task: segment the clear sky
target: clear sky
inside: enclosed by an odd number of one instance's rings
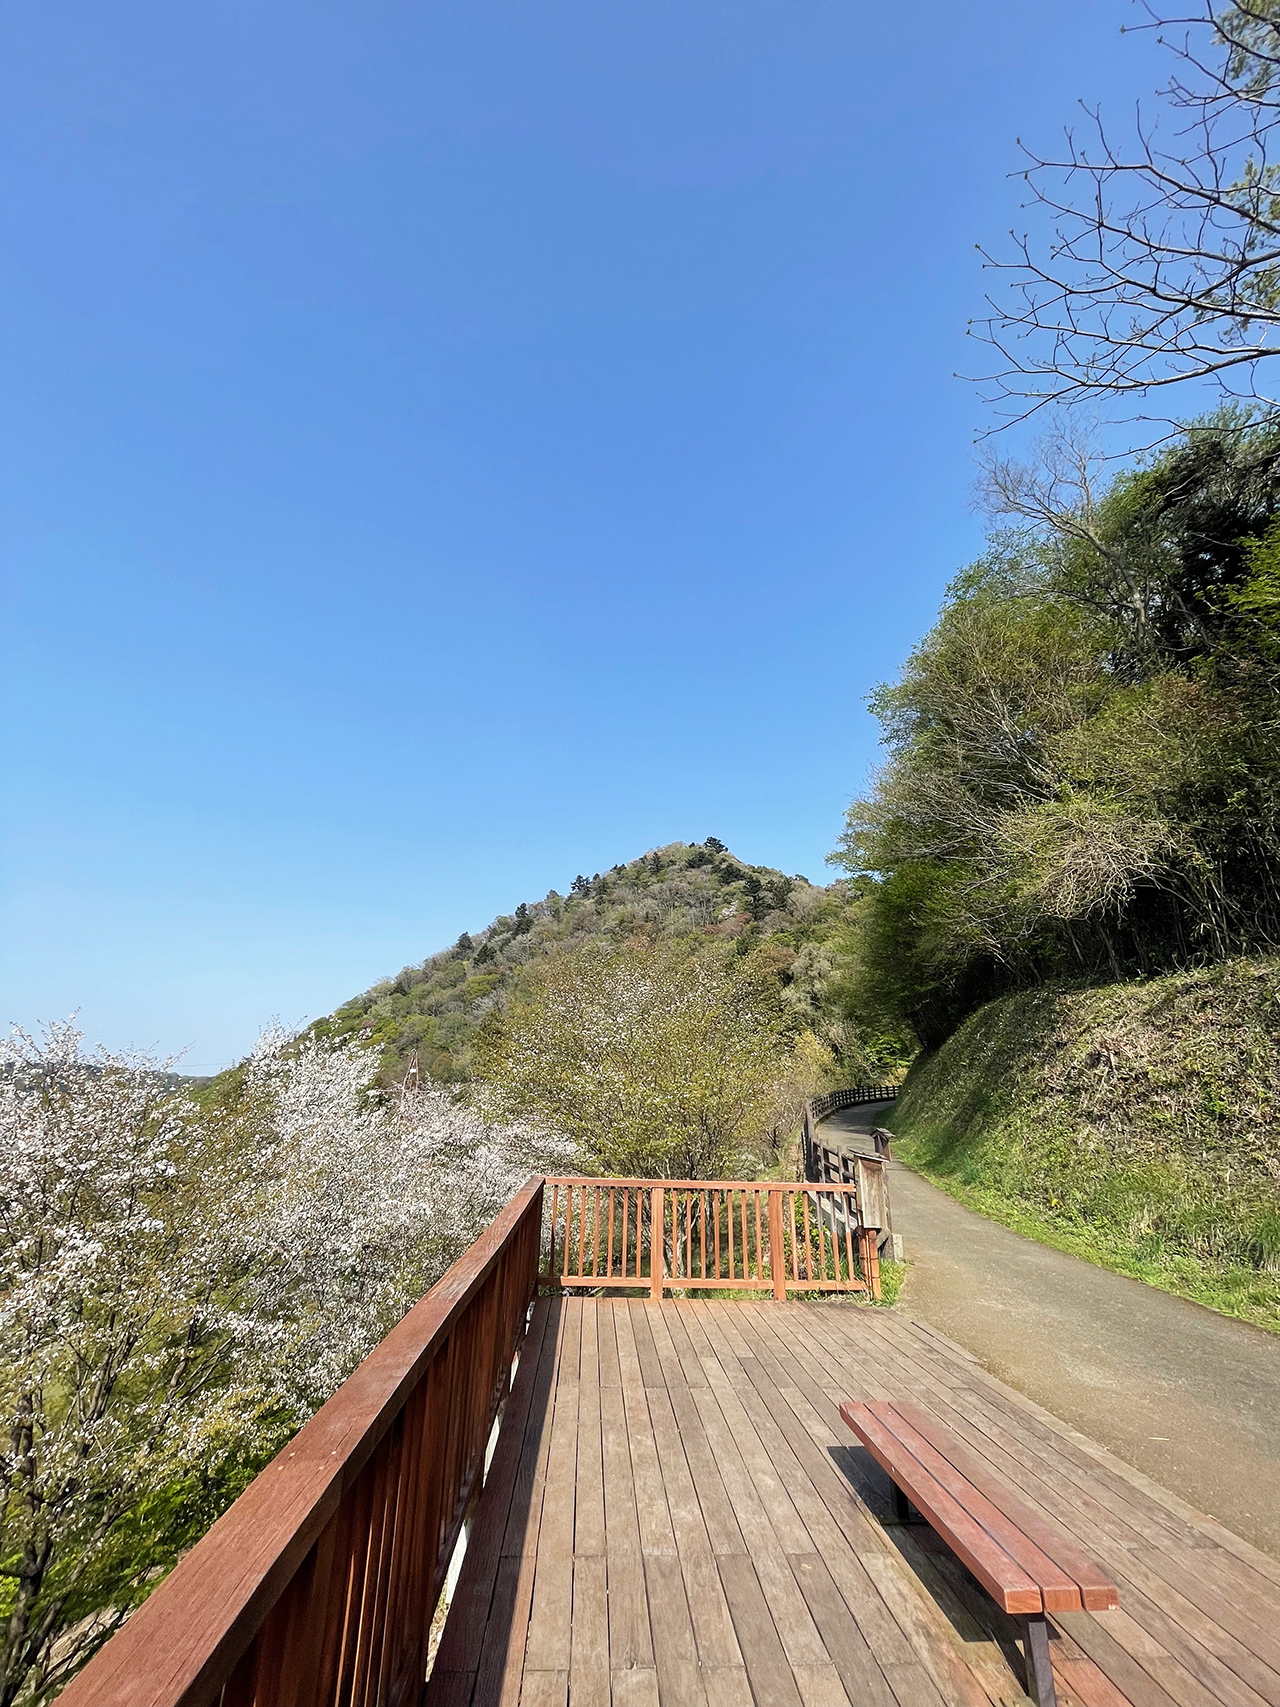
[[[910,8],[847,0],[123,0],[6,1],[0,71],[4,746],[0,1016],[30,1025],[78,1009],[91,1040],[189,1050],[193,1071],[226,1065],[271,1017],[311,1017],[513,905],[670,840],[719,836],[744,858],[824,880],[823,860],[877,753],[865,694],[898,667],[982,533],[969,501],[980,399],[952,374],[981,362],[963,334],[984,287],[974,249],[1017,222],[1016,136],[1052,143],[1082,95],[1122,110],[1155,84],[1149,41],[1117,34],[1136,15],[1123,0],[924,0]]]

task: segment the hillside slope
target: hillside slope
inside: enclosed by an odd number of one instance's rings
[[[973,1014],[945,1044],[916,1063],[908,1078],[892,1120],[903,1160],[985,1213],[1047,1241],[1226,1311],[1280,1329],[1280,956],[1238,960],[1145,981],[1074,990],[1038,989],[998,999]]]
[[[837,966],[832,941],[847,915],[851,885],[841,882],[822,888],[804,878],[741,862],[713,837],[704,844],[673,843],[591,878],[577,877],[567,897],[552,891],[542,900],[523,904],[475,934],[464,934],[453,948],[431,956],[350,1001],[311,1028],[320,1035],[364,1034],[384,1052],[384,1078],[402,1076],[415,1048],[423,1071],[442,1081],[468,1078],[474,1032],[528,961],[593,938],[619,940],[636,933],[726,941],[743,951],[760,944],[772,961],[799,1024],[819,1031],[838,1055],[849,1038],[832,998]]]

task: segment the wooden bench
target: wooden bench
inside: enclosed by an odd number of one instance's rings
[[[923,1407],[904,1401],[889,1403],[842,1403],[841,1415],[892,1480],[897,1517],[906,1522],[912,1504],[1005,1612],[1025,1617],[1028,1682],[1040,1707],[1055,1707],[1056,1700],[1045,1613],[1118,1608],[1118,1591],[1102,1570]]]

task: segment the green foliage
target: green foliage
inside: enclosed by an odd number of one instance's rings
[[[729,946],[635,939],[619,945],[593,941],[545,958],[527,969],[500,1016],[494,1015],[476,1040],[476,1068],[485,1085],[485,1103],[498,1114],[566,1135],[598,1172],[629,1177],[703,1178],[736,1177],[755,1171],[769,1132],[795,1119],[801,1098],[814,1089],[813,1053],[799,1049],[774,971],[758,951],[739,957]]]
[[[1280,520],[1280,427],[1230,418],[1211,423],[1095,498],[1082,488],[1072,506],[1052,509],[1047,479],[1021,474],[1047,518],[1040,526],[995,537],[990,552],[955,580],[935,627],[913,654],[900,679],[872,699],[891,757],[870,796],[851,807],[836,862],[871,879],[851,945],[851,998],[865,1022],[908,1023],[928,1046],[938,1043],[973,1008],[1011,985],[1151,973],[1280,943]]]
[[[1047,988],[1010,995],[980,1008],[941,1047],[914,1066],[894,1111],[895,1151],[908,1163],[989,1215],[1064,1248],[1223,1310],[1280,1330],[1280,1168],[1277,1145],[1280,1104],[1280,957],[1235,960],[1144,981],[1073,990]]]
[[[713,836],[702,845],[670,844],[603,875],[577,877],[567,898],[553,891],[542,901],[519,904],[513,915],[495,920],[486,930],[461,936],[453,948],[386,980],[314,1026],[320,1036],[363,1034],[382,1054],[384,1082],[402,1078],[415,1048],[423,1071],[445,1081],[469,1080],[473,1073],[473,1045],[477,1028],[502,1007],[524,970],[556,955],[595,942],[616,945],[636,938],[695,946],[726,945],[739,955],[761,954],[778,984],[792,1029],[814,1031],[831,1056],[834,1080],[891,1074],[903,1066],[910,1053],[901,1028],[864,1027],[845,982],[843,943],[861,886],[841,881],[825,889],[769,868],[746,865]]]

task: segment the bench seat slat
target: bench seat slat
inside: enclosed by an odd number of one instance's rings
[[[899,1406],[876,1406],[879,1421],[891,1428],[895,1436],[1034,1582],[1040,1590],[1044,1611],[1079,1611],[1082,1607],[1081,1591],[1072,1577],[1006,1514],[1001,1511],[989,1498],[913,1425]]]
[[[893,1408],[962,1474],[1078,1585],[1084,1609],[1098,1612],[1119,1608],[1119,1591],[1098,1564],[1015,1491],[988,1464],[949,1431],[927,1409],[913,1402],[897,1401]]]
[[[1035,1614],[1044,1610],[1040,1589],[1022,1567],[1012,1559],[901,1442],[868,1405],[844,1403],[840,1408],[842,1417],[866,1445],[874,1457],[945,1539],[951,1548],[1002,1609],[1010,1613]]]

